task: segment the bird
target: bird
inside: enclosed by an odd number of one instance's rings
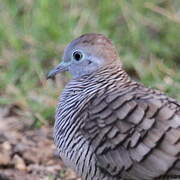
[[[125,180],[129,179],[138,180],[143,180],[160,179],[160,177],[165,177],[171,179],[175,177],[180,179],[180,103],[176,100],[155,89],[149,88],[131,78],[124,69],[117,50],[112,41],[103,34],[92,33],[88,33],[80,36],[68,44],[64,51],[62,62],[48,73],[47,78],[52,78],[61,72],[68,71],[71,75],[71,79],[66,85],[59,99],[56,111],[53,137],[59,155],[66,165],[71,168],[84,180]]]

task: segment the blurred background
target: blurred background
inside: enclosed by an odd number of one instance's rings
[[[22,127],[18,126],[18,130],[24,132],[24,127],[31,128],[32,133],[39,128],[52,126],[54,119],[54,115],[57,99],[65,84],[70,79],[69,74],[59,75],[55,81],[45,79],[47,72],[60,62],[63,51],[66,45],[73,39],[84,33],[91,32],[102,33],[112,39],[118,49],[121,59],[124,63],[124,67],[133,78],[143,83],[147,86],[159,89],[180,101],[180,0],[153,0],[149,1],[143,0],[112,0],[114,1],[105,0],[100,1],[92,0],[0,0],[0,107],[4,113],[0,119],[5,123],[7,118],[15,118],[17,122],[22,124],[28,122],[29,124]],[[24,159],[24,155],[19,155],[24,161],[26,171],[28,163]],[[7,166],[6,164],[2,166],[0,161],[0,169]],[[61,179],[64,178],[61,171]],[[10,144],[12,150],[12,141]],[[14,168],[16,164],[11,165]]]

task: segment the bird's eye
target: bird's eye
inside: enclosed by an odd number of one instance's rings
[[[77,61],[80,61],[82,59],[83,55],[81,52],[77,51],[76,50],[73,54],[73,58]]]

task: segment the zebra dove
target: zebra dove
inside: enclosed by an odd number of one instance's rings
[[[63,61],[48,74],[48,78],[54,77],[58,73],[64,71],[68,71],[73,75],[72,79],[65,87],[64,91],[61,96],[56,111],[54,131],[54,139],[60,156],[67,166],[71,167],[79,175],[85,180],[111,180],[130,179],[139,180],[144,179],[146,180],[158,178],[162,176],[171,178],[176,177],[180,178],[180,104],[174,99],[169,97],[157,90],[146,88],[141,84],[132,80],[123,69],[121,62],[116,49],[110,40],[102,34],[84,34],[71,42],[64,51]]]

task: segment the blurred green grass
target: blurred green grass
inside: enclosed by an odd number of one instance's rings
[[[142,0],[133,1],[133,0],[122,1],[116,0],[112,1],[106,0],[99,1],[93,0],[79,0],[75,1],[71,0],[0,0],[0,105],[7,105],[15,104],[19,107],[22,114],[28,117],[33,118],[36,126],[48,123],[53,121],[54,111],[58,96],[69,76],[60,76],[55,83],[51,81],[46,82],[45,75],[53,66],[59,62],[65,46],[74,38],[86,32],[94,32],[103,33],[113,40],[117,47],[125,68],[133,78],[137,79],[148,86],[157,88],[167,93],[167,94],[180,100],[180,16],[180,0],[154,0],[150,1]]]

